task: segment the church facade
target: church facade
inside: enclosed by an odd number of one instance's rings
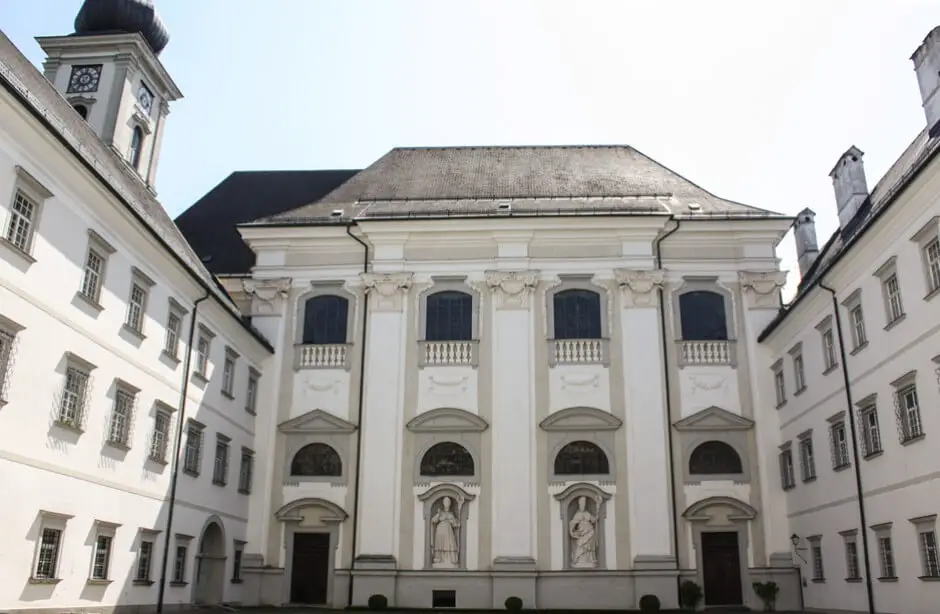
[[[754,583],[778,584],[777,609],[827,609],[932,612],[931,577],[939,577],[929,457],[916,484],[898,478],[930,431],[940,390],[928,377],[937,362],[938,207],[936,74],[940,56],[935,30],[915,56],[929,126],[869,195],[857,149],[840,159],[833,178],[843,228],[819,249],[810,210],[791,217],[718,197],[629,146],[397,148],[362,170],[234,173],[172,223],[155,196],[156,169],[169,105],[182,96],[158,58],[169,36],[147,1],[85,0],[72,35],[38,39],[48,56],[40,74],[5,37],[0,37],[0,446],[0,474],[18,503],[0,510],[0,519],[16,539],[4,538],[0,607],[9,611],[173,609],[199,604],[362,606],[375,594],[397,607],[502,608],[514,596],[527,608],[624,609],[651,595],[676,608],[682,581],[702,586],[705,605],[763,606]],[[891,359],[861,368],[841,355],[840,317],[854,323],[854,306],[880,292],[889,316],[884,334],[869,325],[872,343],[892,347]],[[796,229],[803,281],[794,301],[782,306],[777,245],[792,226]],[[880,386],[897,401],[900,444],[888,443],[887,424],[866,422]],[[842,379],[843,394],[859,404],[858,423],[839,404],[838,365],[854,369]],[[824,433],[833,445],[832,476],[820,460]],[[821,285],[835,284],[841,311],[832,312]],[[817,365],[810,348],[818,341],[829,364]]]

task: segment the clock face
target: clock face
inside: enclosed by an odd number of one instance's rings
[[[138,102],[143,110],[150,114],[153,102],[153,95],[147,86],[141,81],[137,94]]]
[[[101,73],[102,65],[84,65],[80,66],[73,66],[68,89],[68,93],[85,93],[97,91]]]

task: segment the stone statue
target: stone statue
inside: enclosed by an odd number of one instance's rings
[[[431,534],[432,568],[457,568],[459,564],[459,537],[460,525],[459,518],[450,510],[452,502],[450,497],[446,496],[441,499],[441,506],[431,519],[432,529]],[[458,502],[458,516],[460,506]]]
[[[569,534],[574,540],[571,550],[571,567],[576,568],[593,568],[597,566],[597,559],[596,555],[597,541],[596,531],[597,519],[591,512],[586,509],[587,499],[584,495],[578,498],[578,509],[569,522]]]

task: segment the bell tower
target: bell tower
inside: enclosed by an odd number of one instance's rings
[[[43,67],[45,76],[105,142],[113,148],[153,191],[163,133],[170,103],[181,98],[182,94],[159,60],[159,55],[169,41],[169,33],[150,0],[84,0],[75,20],[75,33],[63,36],[37,37],[37,41],[47,55]]]

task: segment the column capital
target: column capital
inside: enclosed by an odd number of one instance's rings
[[[362,273],[360,277],[367,293],[375,299],[370,304],[370,308],[374,311],[402,311],[404,304],[404,296],[412,286],[413,278],[413,273],[407,272],[398,272],[394,273]]]
[[[775,270],[777,271],[739,271],[738,275],[747,308],[752,309],[764,309],[771,308],[775,309],[779,307],[779,289],[785,285],[787,277],[787,271]]]
[[[666,270],[662,269],[621,269],[614,269],[615,277],[622,291],[625,307],[654,307],[658,305],[658,290],[664,286]]]
[[[486,271],[485,276],[486,285],[494,294],[497,300],[496,305],[497,309],[525,309],[529,307],[529,299],[538,283],[538,271]]]
[[[292,278],[282,278],[258,279],[250,278],[242,280],[242,288],[251,299],[250,316],[261,316],[280,315],[288,297],[292,282]]]

